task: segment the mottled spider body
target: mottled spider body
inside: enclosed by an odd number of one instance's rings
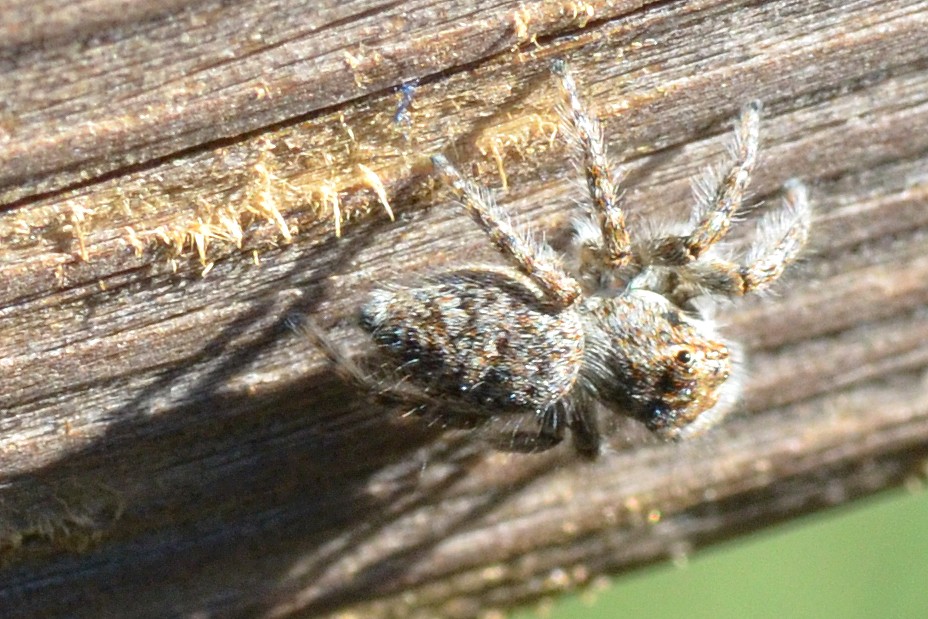
[[[378,290],[362,310],[362,323],[402,375],[421,387],[425,394],[452,407],[489,415],[530,410],[543,420],[546,412],[580,414],[570,400],[578,389],[645,423],[652,430],[669,439],[708,423],[708,417],[694,426],[696,419],[717,404],[732,370],[729,348],[716,337],[710,325],[686,315],[662,296],[646,290],[633,290],[612,298],[588,297],[567,308],[560,308],[546,299],[540,288],[520,273],[489,270],[468,270],[441,274],[422,287]],[[540,431],[556,443],[566,420],[552,419]]]
[[[485,410],[489,413],[547,409],[551,404],[567,396],[574,387],[584,358],[584,333],[580,313],[575,309],[562,309],[547,301],[541,290],[520,273],[472,269],[442,274],[420,287],[376,291],[362,311],[362,324],[386,353],[392,357],[400,372],[422,386],[429,395],[445,401],[456,400]]]
[[[558,443],[569,426],[579,453],[594,457],[600,449],[595,401],[614,412],[636,418],[662,437],[676,439],[695,435],[717,422],[732,406],[738,394],[734,347],[723,340],[694,299],[739,296],[769,286],[797,256],[808,235],[810,212],[804,187],[795,180],[787,184],[783,207],[759,220],[753,245],[738,262],[720,254],[717,243],[728,233],[756,161],[761,107],[756,102],[743,108],[735,133],[731,165],[697,183],[697,202],[690,221],[676,234],[653,233],[638,239],[629,234],[617,186],[622,174],[609,163],[599,124],[583,105],[576,85],[563,62],[551,66],[564,94],[563,115],[567,136],[581,155],[590,197],[589,209],[574,221],[574,240],[565,267],[552,248],[515,230],[486,188],[464,177],[442,154],[431,158],[436,171],[464,208],[511,262],[512,267],[478,267],[438,274],[412,286],[395,285],[375,291],[361,311],[361,322],[385,356],[394,387],[370,377],[317,333],[329,356],[355,381],[376,393],[454,413],[463,412],[489,417],[501,414],[531,413],[537,422],[525,447],[540,450]]]

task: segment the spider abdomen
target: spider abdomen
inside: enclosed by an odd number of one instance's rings
[[[474,405],[488,413],[504,411],[542,411],[572,390],[581,366],[584,344],[582,325],[578,314],[572,309],[560,310],[546,302],[540,290],[523,275],[510,270],[468,269],[438,275],[415,287],[397,287],[376,291],[361,312],[362,324],[382,350],[396,361],[400,374],[434,396],[448,397]]]

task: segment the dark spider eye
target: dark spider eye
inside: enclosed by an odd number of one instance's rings
[[[692,356],[688,350],[680,350],[676,355],[676,359],[680,364],[687,365],[692,362]]]

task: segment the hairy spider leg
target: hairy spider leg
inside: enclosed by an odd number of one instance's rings
[[[571,306],[580,296],[582,291],[579,283],[562,268],[553,250],[544,242],[533,242],[525,238],[513,227],[509,218],[495,203],[488,189],[464,177],[442,154],[432,156],[432,163],[444,182],[451,190],[479,226],[517,267],[542,288],[545,294],[559,306],[565,308]]]
[[[576,143],[583,156],[583,167],[596,216],[600,223],[604,252],[602,259],[608,268],[617,268],[628,264],[632,260],[631,244],[624,213],[622,209],[618,185],[621,176],[610,163],[601,127],[597,118],[588,112],[579,94],[579,90],[566,64],[561,60],[555,60],[550,67],[558,79],[566,104],[560,108],[560,113],[572,131],[568,133],[570,140]]]
[[[767,287],[780,277],[787,266],[794,262],[807,241],[811,223],[811,211],[805,186],[798,179],[791,179],[784,187],[785,191],[781,208],[767,214],[758,222],[754,241],[743,264],[717,259],[693,263],[683,268],[683,278],[693,282],[704,291],[729,296],[741,296]]]
[[[757,160],[761,104],[757,100],[746,105],[742,110],[736,128],[732,151],[733,160],[727,170],[719,177],[711,173],[696,186],[697,204],[694,210],[695,226],[690,234],[656,239],[649,243],[648,255],[652,264],[667,266],[682,266],[696,261],[728,233],[733,219],[740,206]]]

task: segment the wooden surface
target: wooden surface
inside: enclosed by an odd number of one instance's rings
[[[922,1],[454,2],[297,1],[250,3],[90,0],[72,3],[7,1],[0,24],[0,505],[0,602],[4,616],[311,616],[342,611],[360,616],[470,616],[593,582],[598,576],[689,553],[696,547],[925,476],[928,465],[928,10]],[[626,198],[634,219],[686,217],[690,178],[723,155],[731,121],[744,101],[763,100],[762,154],[752,189],[755,201],[773,205],[778,187],[792,175],[807,180],[815,207],[812,248],[772,295],[724,307],[720,317],[749,354],[744,399],[737,415],[706,437],[686,444],[658,444],[627,423],[615,427],[609,452],[595,463],[579,462],[567,446],[532,456],[495,451],[480,432],[447,430],[370,405],[340,381],[289,323],[309,313],[355,352],[370,349],[351,317],[376,283],[467,262],[500,260],[481,234],[433,185],[426,157],[443,151],[494,188],[516,219],[558,241],[582,188],[556,131],[555,89],[546,68],[552,58],[566,58],[603,120],[614,157],[629,164]],[[407,120],[397,119],[398,84],[419,78]],[[378,176],[397,221],[390,221],[362,164]]]

